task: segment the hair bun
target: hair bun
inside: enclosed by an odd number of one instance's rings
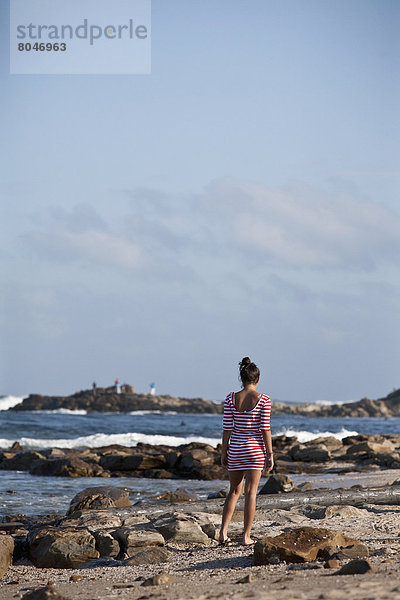
[[[241,370],[245,368],[252,363],[249,357],[244,357],[239,364],[240,371]]]

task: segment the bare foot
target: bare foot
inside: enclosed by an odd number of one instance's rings
[[[255,540],[254,540],[249,537],[244,537],[243,540],[242,545],[246,546],[253,545],[255,542]]]

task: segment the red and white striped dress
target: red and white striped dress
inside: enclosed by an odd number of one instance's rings
[[[250,411],[240,411],[236,409],[234,397],[234,393],[232,391],[226,398],[224,402],[223,423],[223,429],[231,431],[228,453],[228,470],[263,469],[265,460],[266,452],[261,430],[270,430],[270,423],[271,401],[267,395],[261,394],[255,407]]]

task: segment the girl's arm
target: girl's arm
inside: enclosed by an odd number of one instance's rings
[[[230,430],[224,430],[223,433],[222,439],[221,460],[221,465],[225,467],[227,467],[227,459],[229,443],[231,432]]]
[[[269,430],[262,430],[262,434],[266,451],[266,461],[265,468],[266,472],[270,472],[273,468],[274,464],[273,456],[272,441],[271,431]]]

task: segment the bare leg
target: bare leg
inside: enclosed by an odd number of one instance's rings
[[[245,479],[245,494],[244,517],[243,545],[249,545],[253,543],[253,541],[250,536],[250,532],[252,527],[256,505],[256,496],[262,471],[254,469],[246,470]]]
[[[241,493],[244,475],[244,471],[229,471],[230,484],[230,488],[224,504],[221,527],[219,537],[219,542],[224,542],[227,538],[228,527],[235,509],[236,505]]]

